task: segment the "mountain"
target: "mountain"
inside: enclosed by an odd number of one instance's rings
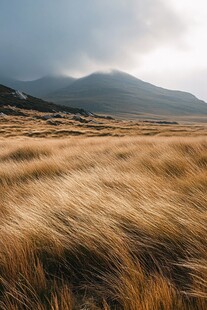
[[[135,118],[160,119],[173,118],[197,120],[201,118],[205,121],[207,114],[207,104],[189,93],[180,91],[169,90],[152,85],[126,73],[114,70],[110,73],[102,73],[98,72],[79,79],[75,79],[71,77],[59,76],[48,76],[32,81],[21,81],[0,77],[0,82],[12,88],[57,104],[77,108],[81,108],[96,113],[101,113],[124,118]]]
[[[17,89],[28,94],[32,96],[40,97],[44,97],[50,93],[60,89],[68,86],[75,81],[75,78],[63,76],[47,76],[31,81],[20,81],[5,77],[0,77],[0,83],[12,88]]]
[[[82,109],[67,107],[44,101],[44,100],[36,98],[21,92],[22,91],[16,90],[0,84],[0,113],[10,114],[14,114],[15,110],[13,108],[15,107],[21,109],[31,110],[35,110],[41,112],[55,112],[64,111],[72,113],[79,113],[83,115],[88,115],[88,113]]]
[[[118,116],[131,117],[177,117],[191,117],[197,115],[207,115],[207,104],[189,93],[180,91],[169,90],[159,87],[153,85],[136,78],[126,73],[118,71],[113,71],[110,73],[94,73],[88,76],[75,80],[73,83],[66,87],[51,93],[46,98],[58,104],[62,104],[77,107],[81,107],[96,113],[105,113]]]

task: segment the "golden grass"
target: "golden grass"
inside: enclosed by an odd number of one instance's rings
[[[122,120],[110,120],[101,118],[87,117],[88,118],[81,117],[88,123],[82,123],[73,119],[73,115],[68,115],[63,118],[53,119],[48,121],[40,119],[46,114],[34,111],[20,110],[24,112],[25,116],[10,116],[0,117],[0,138],[33,138],[62,138],[74,136],[84,136],[88,137],[101,136],[116,136],[120,137],[125,136],[178,136],[199,136],[207,134],[207,127],[206,123],[180,123],[179,125],[175,124],[162,124],[162,125],[151,122]],[[47,115],[52,114],[53,113],[47,113]]]
[[[0,298],[0,308],[5,310],[22,309],[47,309],[60,310],[85,309],[168,310],[207,310],[207,138],[130,137],[95,137],[93,138],[74,138],[59,140],[48,139],[19,141],[7,140],[0,141]]]

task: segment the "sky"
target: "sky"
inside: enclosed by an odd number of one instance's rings
[[[89,74],[95,71],[107,71],[111,69],[118,69],[129,73],[141,79],[166,88],[183,90],[191,92],[201,99],[207,101],[207,89],[206,85],[207,75],[207,0],[201,0],[54,0],[1,0],[0,9],[0,75],[25,80],[30,80],[47,75],[70,75],[78,77]]]

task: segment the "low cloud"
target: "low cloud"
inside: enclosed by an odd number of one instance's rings
[[[133,68],[136,58],[136,66],[143,55],[163,45],[177,45],[186,31],[186,26],[182,19],[168,6],[164,0],[107,0],[103,1],[93,0],[22,0],[2,0],[0,14],[0,74],[24,79],[33,78],[47,74],[62,73],[76,73],[84,74],[90,71],[111,68],[116,68],[125,70]]]

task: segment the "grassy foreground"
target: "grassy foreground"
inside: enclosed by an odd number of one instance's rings
[[[0,142],[0,308],[5,310],[26,309],[51,309],[56,310],[79,309],[174,310],[207,310],[207,138],[139,137],[95,137],[93,138],[73,138],[66,140],[32,140],[24,141],[4,140]]]

